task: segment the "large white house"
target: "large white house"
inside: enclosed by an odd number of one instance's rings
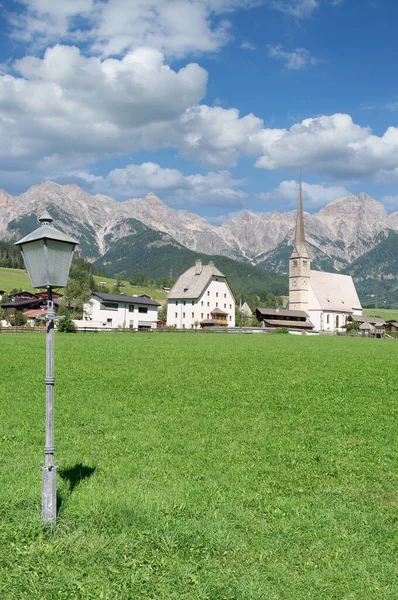
[[[179,328],[196,328],[198,324],[202,326],[223,325],[230,327],[235,327],[235,299],[225,276],[217,269],[212,261],[207,265],[202,265],[201,260],[197,260],[195,265],[182,274],[169,292],[167,299],[167,325]]]
[[[310,318],[315,330],[336,331],[342,331],[347,322],[348,316],[362,315],[362,308],[351,276],[310,270],[310,259],[306,244],[305,237],[302,197],[302,188],[300,180],[299,196],[294,247],[289,262],[289,310],[298,311],[304,311]]]
[[[149,329],[157,327],[158,313],[158,308],[160,304],[148,296],[144,295],[138,296],[129,296],[121,294],[113,294],[98,292],[93,292],[89,302],[84,307],[83,321],[88,325],[107,328],[116,328],[118,327],[136,329]]]

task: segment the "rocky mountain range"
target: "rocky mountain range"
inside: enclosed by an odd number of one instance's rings
[[[151,192],[143,198],[134,198],[121,203],[108,196],[88,194],[76,185],[61,185],[48,181],[42,184],[34,186],[19,196],[13,197],[4,190],[0,190],[0,240],[12,240],[33,230],[37,224],[37,217],[46,207],[63,230],[78,237],[82,253],[91,260],[99,260],[113,250],[120,241],[137,233],[137,221],[161,235],[150,243],[181,246],[198,253],[224,256],[285,274],[294,233],[295,211],[280,213],[276,211],[257,214],[246,211],[218,226],[211,225],[207,220],[187,211],[171,209]],[[398,233],[398,212],[388,215],[383,205],[364,193],[354,196],[337,198],[315,214],[305,213],[305,226],[315,268],[342,270],[383,241],[390,232]]]

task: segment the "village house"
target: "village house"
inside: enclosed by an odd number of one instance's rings
[[[379,317],[360,315],[351,315],[347,317],[347,325],[355,321],[359,324],[358,331],[367,335],[385,334],[386,324],[385,320]]]
[[[77,322],[78,326],[93,326],[101,328],[127,328],[140,330],[147,329],[153,329],[157,327],[158,317],[158,307],[161,305],[147,295],[137,295],[129,296],[122,294],[112,294],[100,292],[93,292],[89,302],[84,307],[83,321]]]
[[[394,319],[393,320],[389,320],[386,322],[385,329],[388,333],[397,333],[398,331],[398,321]]]
[[[200,323],[200,327],[222,326],[235,327],[235,299],[225,276],[215,266],[211,260],[208,265],[202,265],[201,260],[197,260],[195,265],[182,274],[169,292],[167,299],[167,325],[179,328],[196,328]]]

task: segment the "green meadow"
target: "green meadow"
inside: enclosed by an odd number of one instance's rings
[[[280,335],[177,334],[56,334],[55,438],[60,505],[57,525],[44,527],[40,523],[41,474],[37,464],[43,459],[45,334],[0,334],[1,369],[0,386],[1,425],[0,484],[0,599],[8,600],[395,600],[398,596],[398,414],[397,341]]]
[[[13,289],[21,289],[29,291],[33,291],[29,278],[25,270],[19,269],[4,268],[0,267],[0,289],[10,292]],[[120,290],[127,295],[142,294],[147,294],[157,300],[163,301],[166,297],[166,293],[158,289],[146,287],[132,286],[126,281],[121,281],[121,284],[126,286]],[[105,277],[95,276],[93,277],[98,285],[100,281],[108,283],[107,284],[106,292],[112,293],[112,289],[117,280]]]

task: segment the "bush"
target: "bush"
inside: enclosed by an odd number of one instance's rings
[[[26,325],[27,319],[21,312],[17,312],[10,318],[10,322],[12,326],[22,326]]]
[[[76,325],[74,323],[71,318],[71,314],[69,310],[65,307],[61,307],[59,311],[58,316],[64,317],[58,322],[58,331],[68,333],[76,333],[77,331]]]
[[[276,333],[281,334],[288,334],[289,332],[288,328],[285,326],[283,326],[276,329]]]

